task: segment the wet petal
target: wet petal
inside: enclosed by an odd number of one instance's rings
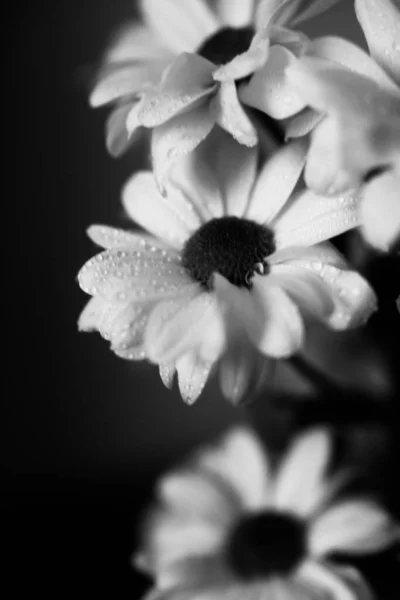
[[[384,251],[388,251],[390,247],[400,236],[400,177],[391,172],[378,176],[366,185],[363,192],[363,197],[360,209],[363,235],[370,244]]]
[[[124,248],[140,250],[144,252],[156,252],[157,249],[166,251],[165,256],[167,255],[179,263],[179,253],[170,248],[157,239],[143,233],[137,233],[130,231],[118,229],[112,227],[101,225],[93,225],[88,228],[87,233],[88,237],[96,244],[106,249],[119,248]]]
[[[299,350],[303,343],[304,333],[304,324],[300,313],[296,305],[282,289],[268,284],[268,280],[256,275],[253,279],[253,287],[252,294],[255,298],[255,302],[262,316],[257,323],[257,333],[252,336],[253,341],[261,352],[273,358],[284,358],[292,355]]]
[[[239,510],[255,510],[263,508],[268,498],[271,473],[267,455],[255,433],[250,429],[243,427],[236,427],[223,437],[221,443],[203,451],[199,456],[199,467],[217,475],[231,488],[239,502]]]
[[[304,140],[296,140],[285,145],[274,153],[267,161],[261,171],[257,179],[250,203],[246,212],[245,216],[250,219],[262,224],[270,223],[278,213],[289,198],[298,180],[305,163],[306,155],[306,144]]]
[[[155,362],[172,362],[182,355],[194,349],[206,363],[216,359],[221,350],[223,342],[223,327],[217,311],[215,298],[211,294],[202,292],[199,286],[194,284],[185,295],[176,300],[165,302],[156,307],[150,318],[146,333],[146,350],[151,360]]]
[[[356,0],[355,4],[356,14],[364,33],[372,56],[395,81],[400,85],[400,12],[399,7],[396,7],[391,0]]]
[[[178,383],[181,396],[186,404],[191,405],[196,401],[201,394],[209,376],[213,363],[200,358],[196,352],[188,352],[179,358],[176,362],[176,368],[178,376]]]
[[[205,102],[201,106],[194,108],[188,112],[174,118],[153,130],[151,149],[154,172],[158,185],[162,188],[174,162],[178,158],[194,150],[206,137],[211,131],[215,123],[215,119],[210,110],[209,103]]]
[[[222,24],[237,28],[245,27],[251,23],[253,15],[255,0],[219,0],[216,4],[216,12]]]
[[[101,326],[103,316],[107,313],[110,308],[110,304],[105,301],[100,297],[97,296],[90,299],[85,306],[79,317],[78,324],[78,331],[98,331]]]
[[[162,195],[157,188],[152,174],[148,171],[142,171],[133,176],[124,187],[122,195],[123,204],[127,212],[132,219],[155,236],[171,246],[179,249],[190,236],[201,224],[200,217],[191,203],[182,195],[174,195],[172,189],[168,194]]]
[[[140,124],[146,127],[152,127],[160,125],[179,114],[199,104],[201,100],[212,92],[213,87],[212,72],[215,66],[207,60],[195,54],[183,53],[177,57],[164,73],[160,85],[150,90],[143,95],[137,117]]]
[[[161,364],[159,365],[159,369],[160,377],[164,385],[169,389],[171,389],[173,385],[173,382],[176,369],[173,363],[164,363],[166,364]]]
[[[395,90],[396,86],[386,73],[366,52],[356,45],[349,41],[336,36],[325,36],[312,40],[309,44],[307,50],[307,55],[312,56],[334,62],[344,66],[351,70],[371,78],[379,84],[390,89]]]
[[[358,225],[360,221],[358,213],[360,198],[354,191],[335,197],[320,196],[309,190],[307,190],[291,200],[277,217],[273,226],[275,237],[276,248],[280,249],[294,245],[312,245],[336,236]]]
[[[360,576],[355,570],[346,569],[335,567],[328,564],[322,564],[317,562],[307,561],[300,569],[298,578],[313,586],[314,589],[321,590],[324,595],[321,599],[327,596],[336,600],[373,600],[374,596]]]
[[[239,98],[243,103],[258,109],[272,117],[278,119],[286,118],[304,109],[306,103],[296,91],[287,79],[286,74],[286,70],[289,64],[296,59],[292,53],[281,46],[271,46],[269,56],[266,65],[255,73],[248,84],[244,84],[240,87],[239,94]]]
[[[214,72],[213,77],[215,81],[225,82],[243,79],[247,77],[263,66],[267,61],[269,50],[269,40],[265,35],[257,34],[254,37],[248,50],[241,54],[237,55],[230,61],[226,64],[221,66]]]
[[[145,89],[156,82],[161,76],[164,67],[164,63],[155,63],[150,65],[137,63],[129,64],[119,64],[108,66],[99,76],[98,82],[95,86],[90,96],[89,100],[92,107],[97,107],[125,96],[131,96]]]
[[[192,281],[187,275],[185,270],[171,258],[165,255],[165,251],[157,249],[151,253],[128,249],[122,250],[116,249],[106,251],[89,260],[82,268],[78,275],[78,283],[84,291],[93,295],[99,295],[106,301],[114,303],[141,302],[177,296],[192,287]]]
[[[165,45],[172,50],[177,53],[194,50],[208,37],[217,31],[219,24],[217,18],[209,8],[206,3],[201,0],[187,0],[183,3],[178,3],[174,0],[165,0],[160,4],[159,0],[142,0],[142,12],[148,26]]]
[[[239,143],[250,147],[256,145],[258,139],[257,132],[240,103],[238,97],[235,83],[231,80],[220,84],[219,88],[210,105],[210,111],[216,121],[221,127],[232,135]]]
[[[309,532],[309,543],[311,554],[321,556],[334,552],[365,554],[382,551],[400,539],[400,529],[389,516],[386,511],[373,501],[363,500],[351,500],[336,504],[311,524]]]
[[[317,429],[300,436],[292,443],[279,469],[275,486],[274,504],[279,510],[292,512],[304,518],[310,517],[320,506],[327,493],[328,485],[325,479],[325,474],[332,451],[330,435],[323,429]]]

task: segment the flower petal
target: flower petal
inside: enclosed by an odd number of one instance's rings
[[[313,589],[321,590],[322,594],[321,599],[326,597],[338,600],[373,600],[374,596],[365,583],[357,571],[353,570],[335,567],[328,564],[323,564],[312,561],[308,561],[301,566],[298,576],[300,579],[312,586]]]
[[[217,31],[219,24],[217,18],[209,8],[206,3],[201,0],[187,0],[183,3],[172,0],[165,0],[160,4],[159,0],[142,0],[141,7],[145,21],[149,27],[166,46],[177,53],[194,50],[208,37]]]
[[[297,307],[285,292],[280,288],[270,285],[267,278],[263,281],[262,277],[256,275],[253,279],[253,287],[252,294],[262,316],[258,321],[257,333],[252,332],[252,339],[260,351],[268,356],[275,358],[285,358],[297,352],[303,344],[304,332],[303,320]]]
[[[243,84],[239,90],[239,98],[243,103],[260,110],[272,117],[278,119],[286,118],[304,109],[307,104],[296,91],[287,79],[286,74],[286,70],[288,66],[292,61],[296,60],[294,55],[282,46],[271,46],[269,56],[266,65],[257,71],[252,77],[248,84]]]
[[[268,457],[255,433],[246,427],[235,427],[221,439],[221,443],[202,452],[199,456],[199,467],[218,476],[232,490],[239,501],[240,510],[255,510],[264,508],[269,495],[269,488],[271,475]]]
[[[78,331],[98,331],[101,326],[101,322],[105,313],[107,313],[110,307],[110,304],[106,302],[100,297],[92,297],[85,306],[78,319]]]
[[[283,211],[277,216],[273,225],[275,236],[275,243],[278,250],[292,245],[309,246],[336,236],[358,225],[360,221],[358,214],[358,209],[360,202],[359,196],[353,191],[343,195],[334,197],[319,196],[310,190],[306,190],[299,195],[293,197],[291,201],[285,205]]]
[[[309,108],[306,108],[296,115],[287,119],[282,123],[285,131],[285,136],[287,140],[293,138],[304,136],[309,134],[324,117],[323,115]]]
[[[270,223],[278,213],[289,198],[298,180],[305,163],[306,155],[306,142],[303,140],[296,140],[284,145],[279,149],[267,160],[258,177],[252,195],[251,200],[245,215],[248,218],[262,224]]]
[[[328,288],[335,306],[335,309],[329,318],[328,323],[332,328],[340,330],[352,327],[357,327],[364,324],[376,309],[377,299],[372,289],[366,280],[355,271],[340,268],[331,264],[327,264],[318,259],[314,260],[312,259],[293,261],[291,265],[287,262],[287,270],[293,268],[293,277],[296,277],[295,269],[305,269],[310,270],[319,276]]]
[[[311,553],[316,556],[323,556],[335,552],[365,554],[382,551],[400,539],[400,529],[384,509],[374,502],[360,499],[360,500],[345,501],[334,506],[310,524],[309,535],[309,545]]]
[[[194,150],[206,137],[211,131],[215,123],[215,119],[210,110],[209,103],[205,101],[201,106],[194,108],[187,113],[179,115],[153,130],[151,148],[154,172],[158,185],[162,188],[173,164],[176,159]]]
[[[145,234],[124,230],[102,225],[93,225],[88,228],[87,233],[88,237],[96,244],[106,249],[126,248],[140,250],[148,252],[154,252],[153,248],[165,250],[169,256],[179,262],[179,254],[155,238]]]
[[[387,74],[366,52],[356,45],[349,41],[336,36],[325,36],[311,40],[307,48],[307,55],[312,56],[334,62],[344,66],[353,71],[370,78],[380,85],[387,87],[392,90],[396,90],[396,86]]]
[[[391,172],[378,176],[366,185],[363,192],[363,197],[360,209],[363,234],[370,244],[384,251],[388,251],[393,243],[400,237],[400,177]]]
[[[191,288],[193,284],[183,268],[163,250],[155,248],[154,252],[147,252],[129,249],[122,250],[118,249],[105,251],[91,259],[83,266],[78,275],[79,284],[84,292],[101,296],[105,301],[114,303],[141,302],[177,296]]]
[[[133,108],[132,103],[128,103],[118,107],[110,115],[106,124],[106,148],[113,157],[119,157],[138,139],[141,130],[138,122],[134,135],[133,136],[134,130],[131,131],[131,135],[129,135],[127,127],[127,119]]]
[[[364,33],[372,56],[395,81],[400,85],[400,12],[390,0],[356,0],[355,4],[356,14]]]
[[[251,23],[253,15],[255,0],[218,0],[215,10],[222,24],[230,27],[239,28],[247,26]]]
[[[328,493],[328,484],[325,478],[326,471],[331,455],[332,450],[330,437],[327,431],[323,429],[317,429],[299,436],[291,445],[279,469],[275,486],[274,504],[279,510],[293,512],[303,518],[310,517],[320,506]]]
[[[229,133],[241,144],[251,147],[256,145],[258,139],[256,130],[240,103],[238,97],[235,83],[232,81],[227,81],[221,83],[216,94],[211,102],[210,111],[216,122],[225,130]]]
[[[341,0],[313,0],[304,10],[300,11],[296,17],[291,20],[291,25],[293,26],[315,17],[322,13],[327,11]]]
[[[208,379],[213,363],[200,358],[196,352],[188,352],[176,360],[176,368],[178,376],[178,384],[182,398],[186,404],[191,405],[196,401],[202,392],[205,385]]]
[[[160,377],[164,385],[169,389],[171,389],[173,385],[173,381],[175,373],[176,370],[174,365],[171,363],[167,363],[165,364],[161,364],[159,365],[159,369]]]
[[[105,56],[105,62],[110,63],[121,63],[131,61],[151,61],[158,60],[166,62],[173,56],[166,47],[160,44],[158,38],[144,25],[133,22],[122,26],[117,32],[108,49]]]
[[[278,24],[287,23],[292,15],[303,0],[260,0],[255,13],[255,20],[257,31],[271,24]]]
[[[182,53],[172,62],[163,74],[161,83],[143,94],[137,117],[140,124],[146,127],[154,127],[162,124],[185,111],[199,105],[199,102],[212,92],[213,87],[212,72],[215,67],[211,62],[195,54]]]
[[[146,350],[151,361],[160,363],[171,362],[190,351],[196,350],[201,358],[206,362],[210,362],[216,359],[221,352],[224,341],[224,335],[222,323],[218,313],[215,299],[211,293],[200,292],[200,287],[195,284],[188,289],[188,293],[182,298],[175,300],[164,302],[155,308],[150,318],[146,333]]]
[[[169,245],[179,249],[190,236],[201,224],[200,218],[192,204],[181,194],[174,195],[171,189],[167,195],[162,195],[157,188],[152,174],[148,171],[143,171],[134,175],[125,186],[122,193],[122,198],[125,209],[132,219],[155,236]]]
[[[248,50],[236,56],[226,64],[222,65],[214,72],[213,77],[215,81],[225,82],[239,80],[247,77],[263,66],[267,61],[269,50],[269,41],[265,34],[259,33],[254,36],[252,41]]]
[[[136,62],[131,64],[122,64],[108,65],[100,74],[97,82],[90,96],[89,100],[91,107],[98,107],[122,97],[127,96],[132,96],[144,90],[159,79],[165,66],[164,63],[141,64]]]

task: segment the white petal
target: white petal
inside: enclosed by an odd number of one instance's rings
[[[92,225],[87,229],[87,234],[94,243],[106,249],[119,248],[126,248],[140,250],[149,252],[153,252],[152,248],[166,249],[168,255],[179,261],[179,254],[166,246],[157,239],[145,234],[137,233],[130,231],[122,230],[107,226],[101,225]]]
[[[172,119],[166,123],[154,129],[152,135],[151,151],[155,176],[159,186],[163,187],[166,179],[175,160],[181,156],[193,151],[206,137],[211,131],[215,123],[215,119],[210,110],[209,103],[205,101],[202,105]]]
[[[155,63],[150,66],[146,64],[135,63],[131,64],[118,64],[109,66],[99,75],[99,79],[92,92],[89,100],[92,107],[97,107],[122,97],[137,94],[156,82],[160,77],[165,66],[164,63]]]
[[[273,25],[267,28],[268,35],[271,46],[276,45],[282,46],[291,52],[297,57],[302,56],[309,45],[310,41],[308,37],[304,33],[276,25]]]
[[[190,289],[188,295],[175,301],[165,302],[156,307],[150,318],[146,332],[146,350],[151,361],[164,363],[173,361],[183,354],[193,350],[199,351],[204,361],[209,362],[216,359],[220,351],[223,340],[223,331],[222,322],[218,315],[215,298],[209,293],[201,293],[199,286],[193,285]]]
[[[255,433],[250,429],[243,427],[238,427],[233,429],[222,439],[221,443],[199,454],[199,466],[209,472],[217,474],[225,484],[228,484],[239,501],[239,508],[247,510],[259,510],[265,507],[268,498],[271,473],[268,457]]]
[[[331,264],[327,264],[323,261],[310,259],[303,260],[294,260],[291,265],[294,270],[293,275],[296,278],[295,269],[307,269],[317,274],[328,287],[335,305],[335,309],[329,318],[328,323],[332,328],[340,330],[352,327],[357,327],[364,324],[376,309],[377,299],[372,289],[366,280],[356,272],[340,268]],[[288,261],[287,269],[291,268]]]
[[[320,598],[331,598],[337,600],[373,600],[374,597],[361,577],[353,574],[355,571],[349,577],[349,571],[328,565],[330,564],[321,564],[317,562],[308,561],[301,567],[298,578],[313,586],[318,590],[325,594]]]
[[[185,2],[177,2],[174,0],[163,0],[161,4],[158,0],[142,0],[142,10],[145,20],[149,27],[163,43],[177,53],[182,52],[195,50],[205,39],[215,33],[219,26],[217,19],[204,1],[200,0],[185,0]]]
[[[260,0],[255,15],[255,19],[256,27],[258,30],[267,26],[273,23],[281,24],[287,22],[303,0]]]
[[[330,290],[320,278],[316,274],[310,273],[295,273],[291,267],[285,264],[282,264],[272,267],[269,276],[270,282],[277,286],[282,288],[296,304],[299,308],[304,316],[325,320],[330,317],[335,307]]]
[[[273,225],[276,247],[278,249],[295,245],[312,245],[336,236],[358,225],[359,223],[358,209],[360,202],[359,196],[354,191],[335,197],[320,196],[307,189],[298,196],[294,196],[277,217]]]
[[[298,180],[305,163],[306,155],[306,144],[304,140],[296,140],[285,145],[279,149],[267,160],[258,177],[253,192],[252,197],[245,216],[250,219],[262,224],[269,223],[276,216],[290,196]]]
[[[380,506],[374,502],[360,499],[360,500],[345,501],[335,505],[310,525],[308,541],[311,553],[316,556],[321,556],[334,552],[365,554],[382,551],[400,539],[400,528]]]
[[[356,0],[355,4],[357,17],[365,35],[372,56],[396,82],[400,84],[400,11],[391,0]]]
[[[146,27],[135,22],[123,25],[116,35],[114,40],[112,41],[104,59],[106,63],[120,63],[135,60],[152,61],[156,60],[167,61],[173,56],[165,46],[160,45],[159,41],[155,35]]]
[[[249,83],[241,86],[239,90],[239,98],[243,103],[258,109],[264,112],[273,118],[280,119],[286,118],[304,109],[306,105],[306,103],[297,92],[287,79],[286,74],[286,70],[292,61],[296,60],[293,54],[288,50],[281,46],[271,46],[269,56],[266,65],[257,71],[252,77]]]
[[[134,175],[125,186],[122,193],[122,198],[125,209],[132,219],[155,236],[171,246],[180,249],[184,243],[201,224],[200,218],[192,204],[182,195],[173,196],[173,190],[167,195],[162,195],[158,190],[151,172],[143,171]]]
[[[347,130],[339,125],[336,119],[330,117],[326,117],[323,122],[319,124],[313,132],[305,173],[305,180],[307,185],[313,190],[321,194],[332,195],[337,195],[346,192],[349,188],[358,186],[359,181],[345,168],[344,158]]]
[[[273,358],[285,358],[297,352],[303,344],[304,332],[303,320],[297,307],[283,290],[268,283],[268,278],[264,279],[256,275],[253,279],[252,297],[262,317],[258,320],[258,330],[256,334],[253,333],[253,341],[261,352]]]
[[[186,404],[192,405],[198,398],[202,392],[210,373],[213,363],[209,361],[204,360],[198,356],[197,352],[188,352],[179,358],[176,362],[176,368],[178,376],[178,384],[182,398]]]
[[[266,35],[260,33],[255,35],[248,50],[236,56],[226,64],[221,66],[214,72],[213,76],[214,80],[222,82],[226,81],[239,80],[247,77],[263,66],[267,61],[269,50],[269,41]]]
[[[221,127],[232,135],[239,143],[250,147],[256,145],[258,139],[256,130],[244,110],[239,101],[235,83],[231,80],[220,84],[219,88],[210,105],[210,111],[216,121]]]
[[[79,317],[78,323],[78,327],[79,331],[90,331],[99,330],[101,323],[103,315],[109,308],[109,303],[107,303],[100,297],[92,297],[87,303],[84,308]]]
[[[325,36],[312,40],[309,44],[307,50],[307,55],[328,60],[342,65],[356,72],[371,78],[379,84],[393,90],[397,87],[380,66],[363,50],[359,47],[351,42],[342,38],[334,36]]]
[[[169,363],[165,364],[161,364],[159,365],[159,369],[160,377],[163,383],[168,389],[172,388],[174,376],[176,371],[175,367],[172,363]]]
[[[217,14],[222,24],[237,28],[244,27],[251,24],[255,4],[255,0],[218,0],[216,7]]]
[[[295,439],[280,466],[276,482],[274,504],[279,510],[293,512],[304,518],[308,518],[319,508],[327,493],[328,487],[325,477],[326,471],[331,454],[331,442],[328,432],[322,429],[317,429],[302,435]]]
[[[83,266],[78,275],[78,283],[84,291],[93,295],[98,295],[108,302],[116,303],[137,302],[143,302],[177,296],[192,288],[193,284],[183,268],[161,250],[155,248],[153,253],[128,249],[114,249],[106,251],[94,257]]]
[[[286,139],[289,139],[304,136],[311,132],[324,117],[323,115],[309,108],[306,108],[295,116],[287,118],[283,123]]]
[[[178,56],[165,71],[161,83],[143,94],[137,117],[140,124],[146,127],[155,127],[188,110],[199,104],[201,100],[211,93],[214,86],[212,76],[214,65],[207,60],[195,54],[183,53]]]
[[[132,104],[125,104],[115,109],[110,115],[106,124],[106,146],[109,152],[113,157],[117,157],[123,154],[128,148],[137,139],[140,129],[137,127],[137,135],[129,137],[126,125],[128,115],[132,109]]]
[[[362,231],[365,237],[370,244],[384,251],[388,251],[390,247],[400,236],[400,178],[390,172],[377,177],[367,184],[364,189],[362,202],[360,208],[362,227]]]

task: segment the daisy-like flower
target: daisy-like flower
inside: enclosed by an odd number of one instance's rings
[[[223,395],[237,402],[263,382],[272,365],[265,358],[288,358],[302,347],[305,334],[304,318],[313,317],[334,328],[343,329],[363,323],[375,308],[375,296],[367,282],[357,273],[349,269],[344,260],[326,240],[356,225],[357,196],[353,194],[327,199],[308,191],[292,193],[305,163],[305,146],[299,139],[283,147],[270,158],[257,176],[257,152],[236,143],[227,133],[215,129],[216,140],[212,135],[193,153],[177,164],[165,196],[159,192],[151,172],[141,172],[132,177],[122,193],[125,209],[131,218],[150,233],[146,235],[98,226],[90,227],[89,234],[95,242],[107,249],[84,265],[78,276],[82,289],[93,296],[80,317],[79,326],[81,330],[97,330],[110,340],[112,349],[120,356],[133,360],[146,358],[160,365],[161,378],[169,387],[176,370],[182,398],[190,404],[199,396],[214,365],[219,362]]]
[[[332,37],[320,38],[311,42],[307,50],[307,56],[294,61],[286,71],[286,76],[299,94],[309,105],[327,116],[313,133],[305,175],[307,185],[319,193],[336,194],[348,188],[363,184],[362,194],[364,199],[360,206],[363,231],[368,241],[373,245],[385,251],[400,237],[400,10],[389,0],[355,0],[357,16],[367,40],[371,56],[348,41]]]
[[[324,430],[312,430],[296,438],[276,470],[272,469],[269,459],[255,435],[249,429],[237,428],[226,435],[219,444],[198,454],[192,462],[164,477],[158,485],[159,504],[148,516],[142,545],[135,559],[135,564],[154,578],[154,587],[146,600],[248,600],[252,599],[279,600],[372,600],[373,596],[366,584],[356,570],[337,566],[330,558],[337,552],[351,556],[365,555],[388,548],[400,537],[400,528],[376,501],[361,497],[339,500],[337,496],[345,480],[343,472],[329,478],[326,474],[331,452],[329,434]]]
[[[216,123],[231,134],[240,143],[251,147],[257,143],[257,131],[243,105],[257,108],[278,119],[289,117],[303,109],[305,104],[299,97],[289,93],[283,70],[292,59],[302,54],[308,42],[307,37],[288,28],[329,8],[339,0],[259,0],[218,0],[208,3],[204,0],[143,0],[140,7],[144,25],[135,25],[124,30],[106,56],[105,66],[91,95],[91,105],[97,106],[113,101],[119,102],[109,121],[107,137],[109,147],[114,154],[122,152],[139,127],[152,128],[152,159],[157,180],[162,184],[172,162],[179,155],[192,151],[211,131]]]

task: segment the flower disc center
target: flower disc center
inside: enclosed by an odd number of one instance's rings
[[[230,565],[238,576],[245,579],[267,576],[275,574],[289,574],[299,563],[306,552],[305,525],[293,515],[271,511],[265,511],[248,516],[240,521],[232,532],[227,547],[227,557]]]
[[[198,229],[185,244],[182,255],[182,263],[191,277],[205,288],[211,289],[211,276],[217,272],[221,274],[233,284],[239,287],[251,288],[251,278],[255,273],[266,274],[268,270],[266,259],[275,249],[272,231],[267,228],[252,221],[232,216],[228,216],[211,220]]]
[[[227,27],[219,29],[217,32],[205,40],[201,46],[197,49],[196,53],[217,65],[223,65],[228,63],[236,56],[248,50],[255,32],[253,28],[249,27],[236,28]]]

